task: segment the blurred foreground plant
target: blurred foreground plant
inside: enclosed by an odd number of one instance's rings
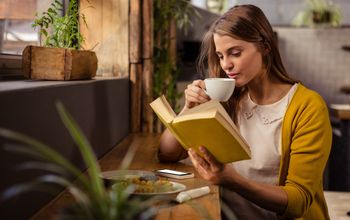
[[[65,208],[60,214],[59,219],[98,219],[109,220],[148,219],[152,217],[156,210],[152,206],[158,200],[154,197],[146,200],[130,196],[135,189],[132,185],[126,188],[119,185],[110,189],[105,187],[100,175],[101,171],[95,155],[89,142],[73,119],[65,109],[61,103],[57,103],[57,108],[60,116],[64,124],[78,147],[87,168],[87,175],[83,175],[80,170],[60,154],[48,146],[26,135],[6,129],[0,127],[0,136],[23,143],[22,145],[9,144],[5,145],[5,149],[9,151],[30,156],[35,159],[22,165],[21,168],[48,171],[50,174],[45,174],[37,178],[30,182],[22,183],[12,186],[3,193],[1,199],[9,199],[22,193],[34,190],[41,190],[46,187],[58,185],[64,187],[75,198],[75,203]],[[128,168],[136,151],[131,149],[124,158],[120,169],[124,169]],[[77,180],[71,182],[67,177],[67,173],[72,176]]]

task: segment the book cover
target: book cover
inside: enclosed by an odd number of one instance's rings
[[[163,95],[150,103],[151,107],[165,126],[169,129],[182,146],[186,149],[193,148],[200,154],[198,148],[202,146],[206,147],[220,163],[227,163],[241,160],[250,159],[250,150],[248,145],[237,129],[231,118],[223,107],[218,101],[212,100],[192,108],[177,116],[174,111],[173,111],[165,97]]]

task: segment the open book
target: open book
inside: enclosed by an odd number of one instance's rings
[[[250,159],[250,149],[248,145],[237,129],[231,118],[223,107],[218,101],[212,100],[182,112],[179,116],[175,114],[165,97],[161,96],[149,104],[162,122],[172,133],[185,149],[193,148],[201,155],[198,149],[199,146],[204,146],[211,152],[220,163],[227,163],[246,159]]]

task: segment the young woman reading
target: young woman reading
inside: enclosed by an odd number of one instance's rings
[[[208,71],[210,77],[224,77],[236,79],[236,89],[228,102],[223,103],[251,148],[251,159],[227,164],[220,164],[202,145],[200,149],[204,156],[200,156],[192,149],[185,151],[170,132],[167,130],[162,134],[158,157],[161,161],[174,162],[185,158],[189,156],[194,167],[203,178],[215,184],[222,186],[222,198],[234,212],[239,219],[301,219],[316,220],[329,219],[327,208],[323,193],[323,172],[330,152],[332,135],[327,106],[319,95],[292,78],[288,75],[283,65],[278,48],[277,41],[271,26],[263,13],[258,7],[251,5],[240,5],[232,8],[215,21],[204,37],[199,60],[199,65],[203,71]],[[210,100],[204,91],[205,87],[203,80],[196,80],[185,89],[185,110]]]

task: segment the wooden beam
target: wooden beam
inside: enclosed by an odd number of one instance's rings
[[[142,99],[143,109],[142,107],[143,112],[142,117],[143,115],[142,122],[142,130],[145,132],[154,132],[154,114],[152,110],[149,105],[150,102],[153,101],[153,40],[153,0],[143,0],[142,11],[142,28],[143,26],[142,33],[142,41],[143,39],[142,48],[143,67],[142,82],[142,95],[143,93]]]
[[[143,45],[142,52],[142,57],[145,59],[151,59],[153,56],[153,0],[143,0],[143,5],[142,12],[143,10],[142,19],[142,24],[143,30],[142,28],[143,37],[142,35],[143,42],[142,47]]]
[[[140,63],[141,61],[141,42],[142,44],[141,36],[142,32],[141,23],[141,18],[142,14],[141,7],[141,0],[130,0],[130,52],[130,63]]]
[[[142,112],[143,110],[142,118],[143,122],[142,123],[142,131],[145,132],[154,132],[154,124],[153,126],[154,119],[154,115],[149,103],[153,101],[153,82],[152,78],[153,74],[153,63],[151,59],[144,59],[143,65],[142,82]]]
[[[131,131],[134,132],[140,132],[141,130],[141,98],[142,89],[141,91],[142,84],[141,86],[142,74],[142,64],[135,64],[131,63],[130,66],[130,82],[131,88],[130,86],[131,102],[131,115],[130,113],[131,121]]]

